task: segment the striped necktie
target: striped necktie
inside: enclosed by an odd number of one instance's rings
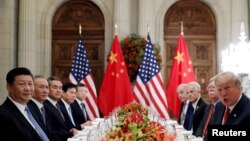
[[[41,107],[41,112],[44,123],[45,125],[46,123],[45,115],[45,111],[44,107]]]
[[[215,105],[211,104],[208,117],[205,125],[203,129],[202,137],[204,137],[207,131],[208,124],[209,124],[212,118],[212,116],[214,112],[214,106]]]
[[[28,118],[32,124],[34,128],[39,135],[43,141],[49,141],[48,137],[47,136],[43,130],[34,118],[29,109],[27,108],[29,107],[25,107],[25,110],[27,114]]]
[[[81,106],[85,119],[87,120],[87,115],[85,107],[85,105],[82,101]]]
[[[65,119],[60,108],[59,104],[57,102],[56,107],[57,109],[61,115],[62,119],[65,120]]]

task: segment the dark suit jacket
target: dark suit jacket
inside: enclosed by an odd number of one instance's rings
[[[79,130],[81,130],[82,129],[80,124],[79,124],[74,121],[76,125],[73,124],[71,120],[65,105],[64,105],[63,101],[59,100],[61,101],[58,101],[58,103],[62,112],[63,115],[65,119],[65,123],[68,129],[75,128]]]
[[[224,113],[225,107],[221,101],[220,101],[216,104],[214,113],[210,122],[211,123],[209,123],[207,128],[209,128],[210,125],[221,125],[222,120]],[[204,122],[206,121],[202,121],[202,122],[202,124],[198,130],[200,131],[197,131],[197,135],[195,136],[201,136],[203,131],[203,129],[205,125],[205,123],[203,123]],[[207,133],[206,133],[203,139],[205,141],[209,140],[208,139],[208,137]],[[205,114],[203,120],[207,120],[207,116]],[[207,114],[209,113],[204,113]],[[210,107],[209,105],[208,107]]]
[[[42,140],[38,134],[29,122],[23,115],[19,110],[9,98],[6,98],[5,102],[0,106],[0,136],[1,140],[6,141],[17,141],[21,140],[30,141],[42,141]]]
[[[223,110],[224,112],[225,108],[224,104],[220,101],[216,104],[214,113],[210,123],[208,124],[211,125],[220,125],[221,124],[224,113]]]
[[[214,112],[208,125],[217,125],[221,123],[223,115],[225,108],[225,106],[219,101],[215,106]],[[198,128],[196,133],[194,135],[196,136],[200,136],[201,138],[203,131],[203,130],[208,119],[209,113],[211,108],[211,104],[208,106],[207,106],[204,112],[204,116],[201,123]]]
[[[50,134],[53,140],[54,141],[68,141],[66,140],[74,135],[68,131],[71,130],[67,128],[65,124],[64,119],[61,115],[61,114],[53,104],[47,100],[45,100],[43,104],[46,111],[46,124],[48,128]]]
[[[30,100],[27,104],[27,105],[30,110],[32,114],[35,119],[43,129],[45,132],[46,128],[46,127],[41,113],[39,108],[35,103],[34,101]]]
[[[73,117],[75,121],[77,124],[81,124],[87,121],[86,117],[84,115],[80,106],[76,100],[75,99],[74,103],[71,104],[72,111]]]
[[[196,107],[194,116],[192,124],[193,134],[194,136],[195,134],[196,133],[199,126],[203,118],[205,109],[206,108],[208,104],[201,98],[200,98],[198,102]],[[185,122],[188,122],[187,120],[189,119],[187,118],[186,117],[184,124],[185,125]],[[189,106],[187,110],[188,111],[190,107],[190,106]],[[186,128],[184,125],[185,130]]]
[[[248,97],[243,94],[241,98],[237,104],[236,104],[234,108],[231,112],[227,121],[225,124],[226,125],[250,125],[250,109],[249,111],[250,105],[250,101]]]

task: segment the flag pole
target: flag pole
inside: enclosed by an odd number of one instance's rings
[[[181,21],[181,35],[184,35],[183,28],[183,21]]]
[[[79,25],[79,35],[81,35],[82,29],[82,27],[80,23]]]
[[[149,33],[149,24],[147,24],[147,33]]]
[[[117,35],[117,24],[115,24],[115,35]]]

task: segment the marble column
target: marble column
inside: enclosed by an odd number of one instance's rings
[[[244,24],[245,31],[247,36],[249,37],[248,32],[248,0],[232,0],[231,3],[232,8],[231,23],[232,24],[231,31],[231,42],[234,43],[238,43],[240,41],[239,38],[241,26],[241,22],[245,23]]]
[[[248,10],[248,37],[250,34],[250,1],[248,1],[248,8],[247,6]],[[249,38],[250,40],[250,37]]]
[[[8,93],[6,87],[6,75],[9,70],[16,66],[16,62],[17,56],[16,51],[17,39],[16,32],[17,34],[17,29],[15,24],[17,23],[17,9],[16,0],[0,0],[0,69],[0,104],[5,100]]]
[[[29,68],[31,71],[35,72],[35,62],[39,60],[37,60],[35,59],[36,51],[36,26],[36,0],[20,0],[19,5],[19,23],[18,42],[18,66],[21,66]]]
[[[146,37],[148,31],[150,34],[150,36],[152,40],[155,39],[155,18],[156,16],[154,10],[154,5],[155,1],[149,0],[139,0],[139,19],[138,23],[139,31],[139,35]],[[148,27],[150,28],[147,28]]]
[[[123,40],[122,39],[130,34],[130,0],[115,0],[114,3],[114,26],[116,23],[117,27],[117,31],[116,32],[115,30],[115,26],[114,29],[114,34],[117,32],[119,39],[119,40]]]

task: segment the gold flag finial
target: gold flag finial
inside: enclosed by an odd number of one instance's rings
[[[149,33],[149,24],[147,24],[147,33]]]
[[[183,28],[183,21],[181,21],[181,35],[184,35]]]
[[[117,35],[117,24],[115,24],[115,35]]]
[[[79,25],[79,33],[81,36],[82,28],[81,24],[79,24]]]

